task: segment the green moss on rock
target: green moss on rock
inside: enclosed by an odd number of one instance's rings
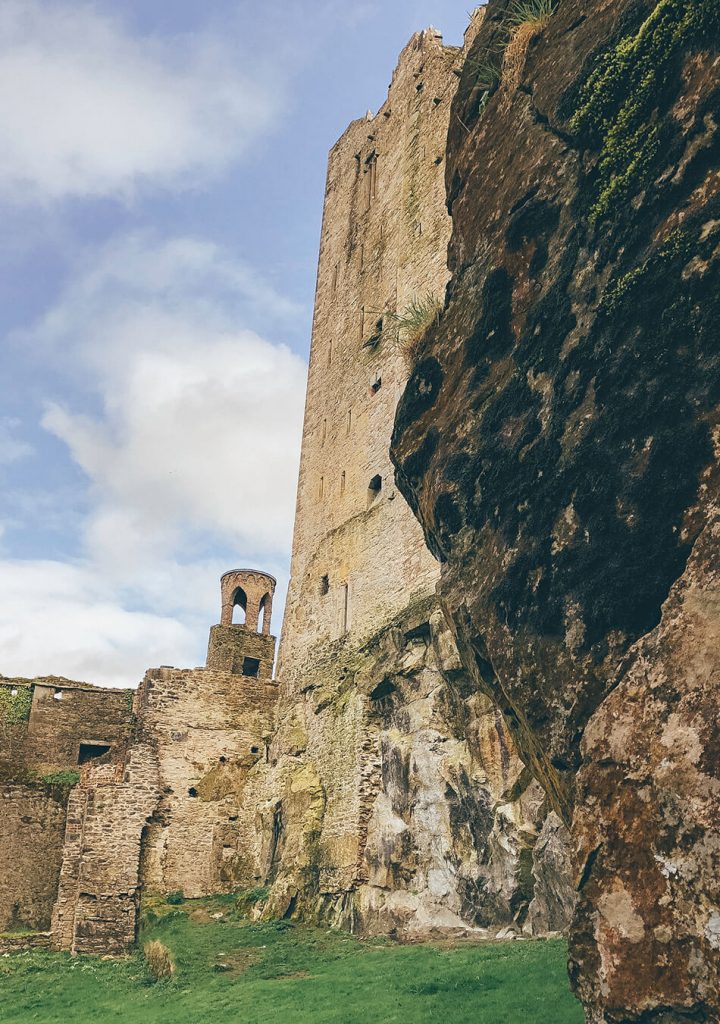
[[[634,34],[630,34],[601,56],[581,92],[579,105],[570,122],[570,130],[591,146],[601,147],[595,201],[590,213],[590,222],[594,224],[642,189],[648,181],[664,141],[662,128],[653,115],[670,79],[678,74],[683,56],[692,47],[701,45],[720,27],[720,7],[716,0],[702,0],[689,4],[683,0],[662,0]]]

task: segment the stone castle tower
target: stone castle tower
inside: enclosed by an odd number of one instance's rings
[[[420,527],[396,487],[388,454],[395,410],[414,360],[408,327],[411,309],[443,303],[451,222],[446,212],[444,155],[452,100],[464,50],[445,46],[434,28],[415,34],[401,54],[385,102],[378,112],[353,122],[329,154],[289,591],[278,658],[278,724],[258,804],[266,841],[257,859],[262,880],[272,883],[270,913],[300,913],[361,929],[409,933],[510,923],[543,930],[531,878],[532,849],[545,816],[542,795],[512,751],[500,714],[465,681],[456,649],[434,594],[440,568],[427,549]],[[483,14],[476,12],[465,42],[470,45]]]
[[[288,685],[337,657],[337,653],[369,637],[416,598],[432,592],[438,573],[437,564],[427,551],[419,525],[395,488],[388,450],[395,409],[409,371],[398,319],[414,301],[443,297],[447,278],[446,255],[451,223],[444,206],[444,152],[450,104],[457,80],[451,73],[458,56],[433,29],[415,35],[399,59],[386,102],[374,117],[370,114],[352,124],[329,154],[289,590],[279,656],[278,676]]]

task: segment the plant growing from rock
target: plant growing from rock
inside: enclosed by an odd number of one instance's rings
[[[556,7],[556,0],[519,0],[510,9],[506,24],[509,34],[509,40],[504,52],[502,73],[503,83],[510,88],[515,88],[519,85],[525,64],[528,48],[533,38],[545,29]]]
[[[489,92],[499,83],[501,75],[502,51],[487,51],[476,58],[468,55],[463,66],[473,74],[475,85]]]
[[[535,31],[539,31],[546,27],[557,6],[556,0],[516,0],[509,11],[507,23],[513,35],[522,25],[532,25]]]
[[[389,319],[393,320],[403,333],[402,347],[412,366],[417,362],[422,350],[424,340],[430,327],[438,321],[442,306],[441,302],[433,293],[428,293],[421,297],[414,297],[403,310],[389,315]]]

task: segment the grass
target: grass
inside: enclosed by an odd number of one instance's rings
[[[156,938],[145,943],[143,949],[144,958],[148,970],[155,981],[159,981],[171,978],[175,971],[175,966],[169,951],[167,947]]]
[[[236,911],[234,896],[187,902],[181,908],[154,904],[153,924],[144,929],[140,942],[159,941],[168,947],[176,968],[173,977],[153,984],[141,953],[120,961],[37,952],[0,956],[0,1019],[5,1024],[91,1024],[121,1021],[125,1024],[273,1024],[428,1024],[435,1021],[461,1024],[582,1024],[582,1009],[570,994],[565,969],[566,950],[564,942],[541,940],[480,945],[472,944],[399,946],[382,939],[358,940],[349,935],[280,922],[251,923]]]
[[[80,772],[72,770],[59,770],[40,775],[40,781],[48,784],[66,786],[75,786],[80,780]]]
[[[508,17],[508,26],[516,29],[525,24],[532,24],[539,30],[547,26],[556,6],[556,0],[517,0],[510,9]]]
[[[442,307],[441,301],[432,292],[420,297],[413,297],[409,303],[401,312],[390,314],[389,318],[395,322],[403,333],[403,339],[402,346],[412,366],[419,358],[423,342],[430,327],[438,320]]]
[[[494,88],[499,83],[502,69],[502,51],[492,52],[488,51],[476,58],[468,56],[465,61],[465,66],[473,73],[473,82],[481,88],[488,91]]]

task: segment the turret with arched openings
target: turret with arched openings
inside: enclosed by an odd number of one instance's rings
[[[242,618],[240,624],[244,624],[247,629],[269,636],[273,597],[276,584],[276,579],[269,574],[254,570],[241,569],[227,572],[221,577],[221,592],[222,602],[221,625],[232,625],[236,606],[242,610]]]
[[[207,662],[209,668],[262,678],[271,678],[275,649],[275,638],[270,633],[273,599],[276,583],[275,578],[264,572],[248,569],[240,569],[227,572],[221,577],[221,622],[211,628]]]

